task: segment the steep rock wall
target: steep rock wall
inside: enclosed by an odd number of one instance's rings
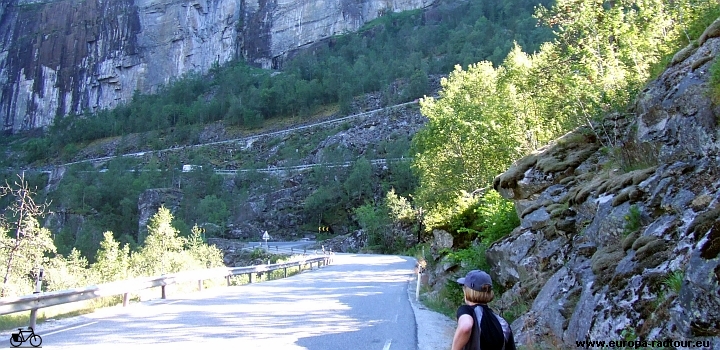
[[[720,18],[696,44],[680,52],[666,71],[643,91],[627,115],[612,115],[594,129],[582,128],[566,135],[547,147],[519,161],[509,170],[495,179],[495,188],[507,198],[515,201],[522,224],[509,237],[492,245],[486,253],[496,281],[506,288],[498,304],[507,309],[528,309],[513,324],[518,342],[524,345],[556,348],[575,347],[578,340],[701,340],[703,348],[720,349],[720,181],[720,148],[717,127],[720,108],[709,99],[709,69],[720,52]]]
[[[333,0],[321,1],[299,0],[286,1],[256,0],[81,0],[0,0],[0,116],[5,133],[49,126],[55,117],[113,107],[132,98],[135,91],[148,93],[188,72],[207,72],[214,63],[221,64],[242,56],[252,63],[265,68],[276,66],[289,52],[330,36],[357,30],[360,26],[387,11],[400,11],[428,7],[435,0]]]
[[[130,100],[135,91],[150,92],[174,78],[190,71],[206,71],[215,62],[223,63],[234,57],[236,38],[234,25],[239,15],[239,6],[233,1],[186,1],[162,2],[155,0],[80,1],[61,0],[49,2],[19,2],[7,4],[0,20],[0,82],[3,88],[0,97],[0,113],[5,131],[15,132],[49,125],[57,115],[115,107],[118,103]]]

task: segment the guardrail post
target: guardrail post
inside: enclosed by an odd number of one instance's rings
[[[31,310],[30,317],[30,323],[29,327],[34,329],[36,325],[36,320],[38,308],[35,308]]]
[[[252,273],[247,274],[249,275],[249,283],[253,283],[254,281],[254,273],[250,272]]]
[[[287,267],[285,267],[284,270],[284,278],[287,278]]]
[[[229,287],[231,284],[231,277],[229,274],[227,277],[226,275],[227,286]]]
[[[129,301],[129,293],[124,293],[123,296],[123,307],[126,307]]]
[[[166,287],[167,286],[163,285],[161,287],[161,299],[166,299]]]
[[[33,294],[37,294],[41,293],[41,286],[43,275],[44,270],[42,266],[41,268],[40,266],[38,275],[36,277],[36,286],[35,290]],[[37,313],[38,309],[37,308],[33,308],[32,310],[31,308],[30,319],[30,323],[29,327],[35,330],[36,324]]]

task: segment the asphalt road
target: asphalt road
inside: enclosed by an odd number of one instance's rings
[[[283,279],[235,287],[221,287],[190,294],[133,304],[126,308],[112,308],[84,316],[38,325],[37,332],[43,339],[42,347],[50,349],[171,349],[188,347],[207,349],[354,349],[363,350],[418,349],[415,319],[408,295],[408,282],[413,280],[414,259],[404,257],[371,255],[336,255],[332,265]],[[9,340],[9,334],[2,334]]]

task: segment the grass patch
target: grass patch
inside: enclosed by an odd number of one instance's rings
[[[456,317],[457,308],[463,303],[463,293],[459,284],[454,285],[450,284],[446,284],[437,294],[429,293],[429,292],[426,286],[421,286],[420,296],[420,300],[425,306],[434,311],[445,315],[454,320]]]
[[[625,227],[623,233],[626,236],[630,234],[638,231],[642,225],[641,220],[641,212],[639,208],[635,205],[631,205],[628,213],[624,218],[626,221]]]
[[[720,104],[720,61],[716,57],[710,69],[710,89],[711,99],[714,104]]]
[[[97,309],[115,306],[122,304],[122,296],[112,296],[77,302],[43,308],[38,310],[37,319],[37,324],[53,319],[59,319],[73,317],[82,315],[92,313]],[[16,313],[4,315],[0,315],[0,329],[5,330],[10,330],[18,328],[24,328],[28,326],[30,322],[30,310]],[[158,291],[158,296],[161,294]]]
[[[110,307],[119,307],[122,303],[122,295],[116,295],[43,308],[38,310],[36,322],[39,324],[52,319],[63,319],[92,313],[99,309]],[[30,320],[30,310],[16,313],[4,315],[0,315],[0,330],[11,330],[28,327]],[[166,296],[174,296],[197,292],[199,286],[197,280],[180,283],[166,286]],[[130,293],[129,301],[136,302],[161,298],[161,287],[156,287]],[[285,273],[282,269],[262,273],[253,280],[254,283],[285,278]],[[208,289],[227,286],[227,279],[209,279],[202,281],[202,289]],[[243,274],[230,277],[230,286],[244,285],[250,283],[248,274]],[[301,271],[298,266],[287,268],[287,277],[299,274]],[[307,263],[302,270],[307,270],[311,268]],[[284,262],[276,258],[276,262]],[[313,268],[317,268],[315,262]]]
[[[679,294],[683,283],[684,277],[684,272],[680,270],[677,270],[667,275],[669,276],[662,282],[668,289],[672,291],[676,294]]]

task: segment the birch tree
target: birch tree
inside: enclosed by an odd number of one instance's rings
[[[35,194],[29,187],[23,176],[19,175],[18,180],[11,184],[7,182],[0,189],[0,197],[9,197],[10,201],[9,205],[0,216],[0,258],[3,263],[3,282],[0,297],[5,297],[13,294],[29,292],[28,287],[32,285],[28,274],[35,268],[41,265],[47,260],[46,255],[57,251],[52,240],[50,231],[39,226],[38,218],[44,215],[47,208],[47,203],[37,204],[33,198]]]

